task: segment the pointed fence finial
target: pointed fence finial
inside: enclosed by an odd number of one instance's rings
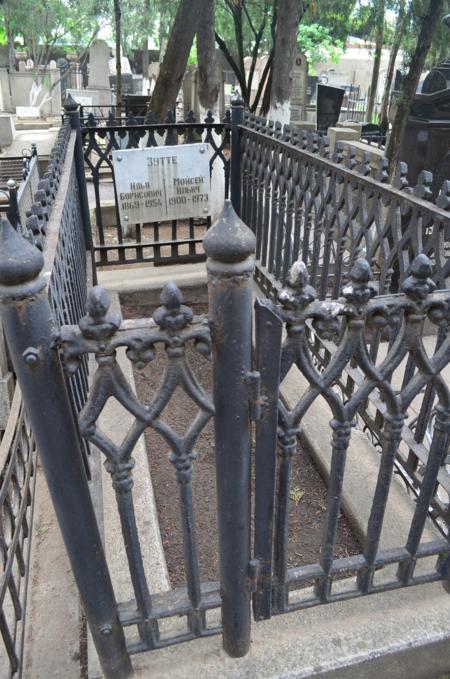
[[[64,108],[66,112],[72,112],[76,111],[79,107],[79,103],[74,99],[70,92],[66,95],[64,102]]]
[[[431,278],[433,268],[431,260],[423,253],[419,253],[413,261],[410,267],[409,275],[402,284],[401,289],[407,296],[417,302],[424,300],[430,292],[435,291],[436,285]]]
[[[222,213],[218,219],[208,231],[203,242],[205,252],[210,259],[226,264],[231,264],[243,262],[255,253],[256,242],[255,235],[243,221],[238,216],[234,210],[230,199],[226,199]]]
[[[372,270],[367,260],[363,258],[358,258],[355,262],[349,274],[350,282],[343,288],[342,293],[346,300],[353,303],[360,304],[366,304],[370,299],[376,295],[376,289],[371,282],[373,277]]]
[[[287,285],[282,289],[278,295],[278,300],[286,310],[295,310],[304,308],[316,298],[316,294],[315,290],[310,284],[310,279],[305,262],[298,260],[290,268],[287,280]]]

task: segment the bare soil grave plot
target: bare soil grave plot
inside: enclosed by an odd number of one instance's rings
[[[289,566],[300,566],[315,563],[319,561],[327,493],[326,485],[306,451],[299,446],[294,462],[289,515]],[[172,586],[184,584],[185,580],[179,498],[174,469],[168,458],[168,446],[153,429],[147,429],[145,435],[150,471],[153,483],[162,539]],[[202,580],[219,580],[218,564],[216,486],[213,425],[212,420],[206,426],[195,447],[197,457],[193,464],[193,489],[200,572]],[[134,371],[137,393],[142,402],[149,403],[159,385],[164,370],[166,359],[163,351],[158,351],[154,360],[143,369]],[[182,392],[178,389],[163,413],[163,419],[179,433],[186,431],[196,412],[196,405]],[[361,547],[345,517],[341,513],[334,557],[339,558],[361,553]],[[189,347],[187,351],[188,359],[195,375],[208,393],[212,392],[212,363]],[[124,318],[150,317],[154,307],[134,306],[121,307]],[[194,314],[207,313],[207,305],[193,305]]]

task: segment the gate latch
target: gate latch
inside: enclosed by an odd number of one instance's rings
[[[259,420],[261,416],[261,405],[260,382],[260,373],[257,371],[246,372],[245,381],[249,406],[249,412],[250,420],[255,421]]]

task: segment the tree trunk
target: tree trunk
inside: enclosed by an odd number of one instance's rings
[[[406,21],[406,0],[401,0],[396,24],[395,28],[394,39],[391,50],[388,66],[384,91],[382,101],[380,115],[380,126],[385,130],[387,130],[389,125],[388,116],[389,99],[391,91],[395,65]]]
[[[216,120],[220,120],[220,106],[219,97],[222,78],[217,64],[215,42],[215,13],[214,0],[201,0],[202,7],[197,32],[198,76],[198,89],[200,116],[200,122],[204,119],[208,111],[211,111]],[[211,181],[211,201],[209,205],[210,214],[213,221],[219,217],[224,205],[225,183],[224,167],[220,158],[216,157],[212,162]],[[217,146],[221,145],[221,136],[212,130],[212,137]],[[209,161],[213,159],[215,152],[211,144],[209,150]],[[203,141],[206,141],[206,132],[203,132]]]
[[[148,41],[148,30],[150,14],[150,0],[144,0],[144,13],[143,22],[144,34],[142,46],[142,64],[143,78],[148,79],[149,62]]]
[[[274,45],[274,56],[271,81],[269,118],[285,124],[290,122],[290,102],[292,90],[292,78],[291,74],[297,50],[297,35],[299,23],[303,12],[303,0],[277,0],[277,21]]]
[[[379,4],[377,9],[376,26],[376,43],[374,61],[370,89],[368,105],[366,113],[366,118],[368,122],[372,122],[374,111],[378,87],[379,75],[384,33],[385,11],[385,0],[379,0]]]
[[[421,21],[421,29],[417,41],[415,50],[411,60],[409,71],[404,80],[402,91],[398,104],[391,132],[386,150],[386,155],[388,159],[390,176],[393,176],[399,157],[400,150],[407,121],[419,81],[438,21],[444,4],[444,0],[430,0],[428,8]]]
[[[198,92],[200,107],[204,110],[214,112],[217,107],[220,89],[220,76],[217,63],[215,45],[215,21],[214,0],[202,0],[202,9],[199,21],[197,33],[198,75]]]
[[[10,73],[15,71],[15,58],[14,37],[11,25],[11,17],[9,8],[5,7],[4,9],[5,29],[7,39],[8,51],[8,59]]]
[[[116,104],[118,115],[121,116],[122,97],[121,74],[122,76],[121,67],[121,13],[120,0],[114,0],[114,10],[115,32],[116,67]]]
[[[156,82],[152,97],[151,108],[155,115],[157,120],[162,121],[167,111],[174,109],[178,93],[180,89],[185,72],[190,51],[199,21],[200,16],[201,0],[181,0],[175,18],[169,37],[167,46]]]

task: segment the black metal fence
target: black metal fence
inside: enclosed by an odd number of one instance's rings
[[[310,133],[299,134],[288,128],[283,133],[260,119],[249,119],[241,131],[242,185],[242,217],[256,234],[256,280],[266,293],[275,297],[288,278],[289,269],[299,259],[309,270],[311,284],[321,299],[339,299],[348,283],[350,272],[358,258],[363,257],[371,264],[377,294],[397,293],[409,274],[412,263],[421,252],[433,262],[433,278],[438,288],[450,288],[450,183],[445,181],[435,205],[430,201],[432,178],[431,172],[423,172],[416,187],[409,187],[406,180],[407,165],[400,162],[394,186],[388,185],[385,158],[374,172],[370,153],[363,153],[362,162],[357,162],[353,153],[344,159],[343,148],[339,143],[333,161],[329,157],[327,140]],[[404,422],[396,463],[398,470],[412,490],[417,493],[421,486],[423,470],[428,456],[436,411],[437,393],[433,384],[423,388]],[[359,425],[376,445],[381,447],[383,438],[382,426],[386,406],[379,394],[374,393],[360,405],[357,414]],[[390,350],[402,324],[399,317],[395,325],[392,320],[384,327],[372,325],[366,329],[367,350],[372,362],[381,362]],[[326,343],[312,329],[308,336],[316,365],[321,371],[326,370],[339,347],[331,337]],[[447,471],[441,471],[430,503],[436,516],[447,522],[450,487]],[[351,399],[365,377],[355,365],[349,364],[335,380],[346,399]],[[405,387],[419,370],[413,356],[396,367],[395,376],[396,388]],[[443,330],[426,330],[427,346],[439,347],[444,339]]]
[[[23,184],[8,185],[9,202],[0,206],[21,234],[43,252],[45,281],[50,313],[48,320],[52,319],[55,327],[77,322],[84,315],[87,293],[87,271],[86,250],[76,169],[75,144],[77,132],[72,130],[69,119],[58,134],[42,179],[37,178],[37,154],[26,155],[26,174]],[[1,676],[19,678],[22,674],[22,665],[34,499],[36,453],[33,434],[27,422],[20,389],[17,384],[9,419],[0,446],[0,629],[3,644],[0,644]],[[88,390],[88,366],[85,360],[81,370],[68,381],[71,398],[70,405],[74,415],[80,411],[86,401]],[[90,472],[88,461],[89,447],[79,437],[85,471]],[[31,351],[28,359],[31,366],[39,353]],[[39,396],[40,407],[45,411],[45,404]],[[28,195],[34,187],[33,199]],[[16,181],[20,179],[17,168]]]
[[[27,213],[32,205],[35,193],[38,189],[39,177],[39,169],[36,146],[32,144],[31,149],[24,149],[21,157],[6,157],[0,161],[0,211],[5,213],[15,226],[19,223],[25,224]]]
[[[31,548],[32,527],[34,503],[36,450],[33,438],[25,417],[20,389],[17,385],[15,392],[8,423],[0,444],[0,556],[1,560],[0,581],[0,632],[2,643],[0,643],[0,664],[4,678],[21,676],[23,656],[28,582]]]
[[[168,113],[164,124],[157,124],[151,111],[144,119],[129,115],[125,120],[116,118],[112,111],[107,119],[99,119],[89,113],[82,128],[83,147],[89,185],[92,189],[95,206],[95,223],[93,228],[94,246],[97,266],[102,266],[143,262],[152,262],[156,265],[201,261],[205,259],[202,244],[203,237],[211,223],[211,217],[144,224],[121,223],[118,207],[117,192],[111,155],[113,150],[169,145],[202,141],[209,144],[212,150],[210,160],[211,173],[218,164],[223,170],[221,187],[214,187],[216,191],[223,191],[226,198],[229,192],[230,164],[229,158],[230,138],[230,116],[229,111],[223,122],[216,122],[210,113],[203,122],[197,122],[191,112],[184,122],[176,122],[172,113]],[[109,215],[104,209],[108,205]]]
[[[426,173],[413,191],[405,185],[405,167],[400,165],[395,187],[388,186],[384,163],[374,179],[367,154],[358,171],[352,155],[344,163],[339,147],[334,161],[327,158],[327,141],[252,119],[242,126],[236,104],[231,125],[230,189],[233,202],[251,229],[238,219],[230,203],[204,239],[209,281],[209,316],[195,317],[174,284],[167,284],[152,319],[125,321],[110,311],[107,293],[97,286],[90,290],[83,319],[63,321],[56,336],[48,320],[52,316],[46,284],[46,259],[5,222],[0,233],[0,283],[2,318],[13,361],[94,641],[106,677],[125,677],[131,672],[130,655],[222,632],[225,651],[238,658],[249,650],[252,594],[256,620],[286,611],[437,580],[448,581],[450,563],[448,473],[446,468],[450,442],[450,392],[443,375],[450,362],[450,293],[444,247],[449,225],[447,181],[435,206],[426,200],[430,177]],[[151,578],[144,569],[133,498],[133,448],[147,426],[160,434],[169,448],[180,498],[186,585],[164,593],[153,591]],[[305,566],[288,567],[287,544],[292,464],[304,418],[320,396],[330,407],[330,472],[320,560]],[[336,534],[348,448],[357,417],[362,417],[380,449],[379,466],[366,537],[360,555],[335,559]],[[79,434],[102,451],[116,496],[134,599],[130,602],[116,602],[83,468]],[[196,441],[213,415],[215,426],[220,582],[201,581],[192,488]],[[409,480],[417,496],[406,541],[385,552],[380,541],[389,490],[396,465]],[[132,391],[115,357],[121,346],[138,369],[152,362],[157,352],[165,352],[168,366],[149,404],[141,402]],[[76,192],[66,191],[65,204],[71,216],[53,242],[69,240],[71,246],[60,250],[63,281],[71,265],[83,273],[83,232],[80,226],[86,195],[76,209]],[[87,400],[75,423],[59,357],[70,375],[77,375],[91,353],[97,362]],[[97,423],[108,398],[114,397],[135,419],[121,444],[114,444]],[[184,434],[177,433],[163,417],[180,388],[199,408]],[[202,388],[185,352],[189,345],[211,360],[214,388],[211,396]],[[291,407],[280,396],[280,384],[294,365],[307,384]],[[256,252],[256,279],[271,298],[256,304],[256,359],[252,362],[252,281]],[[70,113],[75,128],[65,149],[71,177],[78,176],[83,162],[76,154],[76,113]],[[251,514],[251,424],[255,421],[255,509]],[[428,540],[424,531],[431,506],[443,536]],[[178,629],[162,630],[161,621],[176,617]],[[221,608],[221,625],[206,613]],[[61,478],[72,480],[61,493]],[[135,126],[123,131],[131,136],[139,131]],[[336,580],[346,576],[344,589]],[[118,129],[110,131],[117,143]]]

